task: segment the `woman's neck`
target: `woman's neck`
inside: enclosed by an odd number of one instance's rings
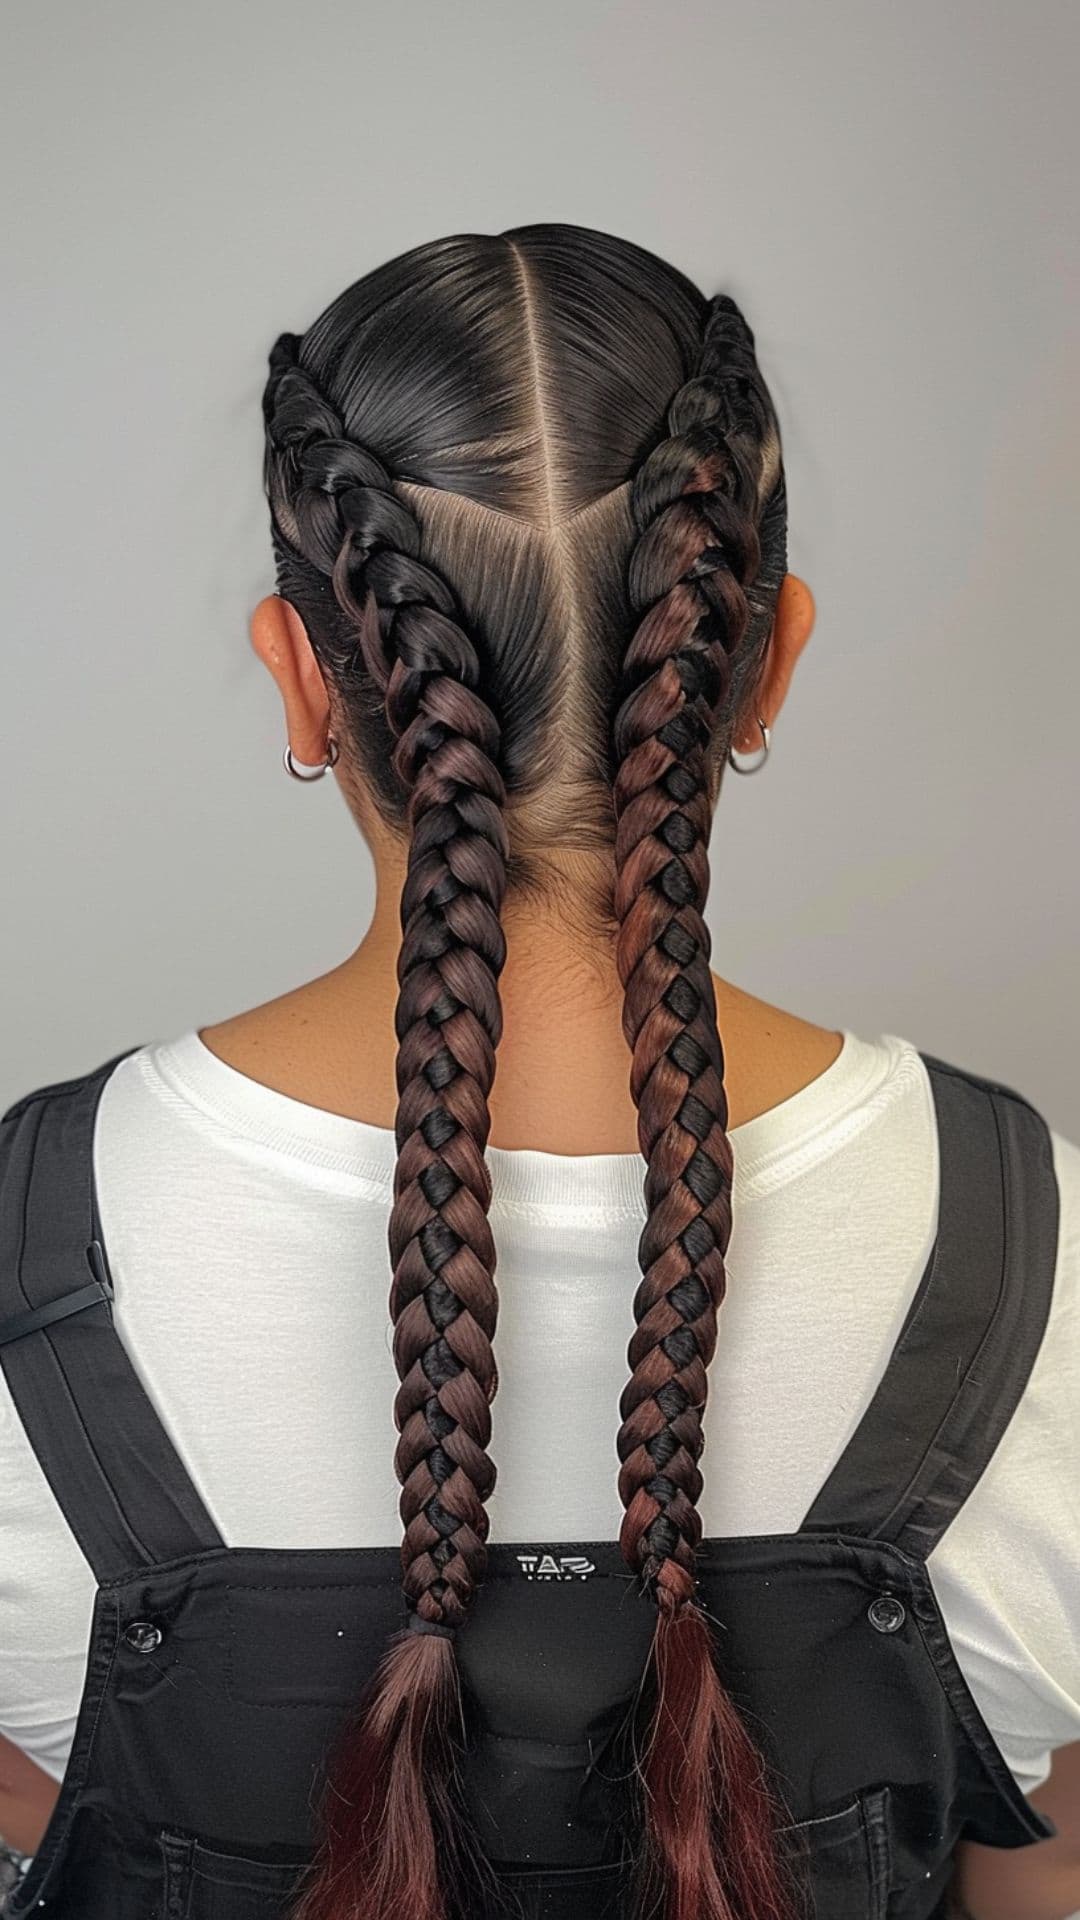
[[[629,1052],[621,1027],[622,992],[610,943],[584,938],[566,919],[510,902],[504,915],[508,957],[499,982],[504,1027],[490,1100],[492,1146],[570,1154],[638,1152],[636,1117],[628,1086]],[[396,896],[382,887],[373,923],[355,951],[340,966],[269,1002],[198,1031],[211,1051],[246,1075],[298,1100],[383,1127],[393,1126],[396,1103],[394,1010],[397,996],[396,963],[400,939]],[[731,1127],[779,1104],[825,1071],[841,1050],[842,1033],[815,1025],[752,996],[714,975]]]

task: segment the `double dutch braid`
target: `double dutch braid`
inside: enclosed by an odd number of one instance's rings
[[[412,1633],[450,1640],[485,1572],[489,1495],[497,1474],[487,1451],[497,1377],[492,1348],[497,1312],[494,1245],[487,1220],[492,1188],[484,1156],[501,1011],[497,982],[506,954],[500,919],[508,853],[498,720],[479,692],[480,663],[448,585],[420,559],[420,528],[378,458],[347,436],[343,423],[296,360],[297,336],[283,335],[273,351],[266,409],[272,454],[289,465],[284,480],[304,555],[330,576],[338,603],[355,623],[366,668],[381,692],[396,745],[393,764],[408,789],[409,855],[401,906],[402,944],[398,966],[396,1168],[389,1237],[393,1274],[390,1302],[399,1388],[395,1401],[404,1591],[410,1610],[409,1627],[386,1656],[368,1723],[376,1750],[366,1753],[356,1791],[365,1816],[338,1837],[356,1887],[356,1914],[377,1914],[383,1880],[393,1901],[408,1900],[400,1879],[388,1890],[402,1863],[394,1840],[395,1750],[413,1738],[436,1806],[441,1794],[432,1773],[450,1771],[450,1756],[439,1748],[457,1707],[452,1652],[418,1644]],[[450,1810],[418,1849],[414,1795],[400,1805],[417,1919],[437,1909],[438,1854],[450,1849]],[[424,1674],[436,1698],[428,1727],[421,1724]]]
[[[631,504],[636,536],[629,563],[629,595],[638,623],[627,648],[614,731],[615,759],[617,964],[624,989],[624,1031],[632,1052],[631,1091],[638,1110],[648,1216],[638,1249],[641,1268],[618,1439],[623,1555],[656,1596],[659,1612],[654,1658],[658,1703],[644,1768],[654,1853],[650,1866],[666,1888],[672,1920],[761,1920],[783,1908],[759,1842],[768,1802],[745,1731],[716,1678],[707,1624],[695,1602],[694,1554],[700,1538],[702,1423],[732,1222],[733,1157],[704,904],[708,889],[711,765],[736,653],[752,613],[746,590],[759,571],[760,541],[756,525],[762,441],[752,335],[734,302],[722,295],[710,303],[699,366],[669,404],[668,433],[633,476]],[[721,1799],[717,1781],[740,1783]]]
[[[627,1354],[633,1374],[621,1400],[620,1494],[626,1509],[621,1543],[628,1562],[656,1585],[661,1605],[678,1605],[693,1592],[693,1554],[702,1532],[696,1505],[701,1489],[702,1414],[725,1282],[724,1255],[730,1235],[733,1161],[704,904],[708,889],[707,845],[712,811],[707,756],[748,611],[743,585],[757,571],[758,539],[751,513],[757,482],[725,437],[728,395],[740,372],[734,348],[743,333],[726,298],[713,303],[700,373],[677,393],[669,411],[670,434],[637,470],[630,495],[637,536],[629,566],[630,599],[640,619],[625,655],[622,697],[615,720],[616,912],[621,926],[616,955],[624,992],[624,1031],[633,1055],[631,1083],[646,1171],[648,1218],[639,1250],[643,1277],[633,1305],[637,1329]]]

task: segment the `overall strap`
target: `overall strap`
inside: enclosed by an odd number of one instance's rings
[[[882,1378],[856,1430],[803,1521],[803,1530],[849,1532],[893,1542],[921,1561],[928,1557],[987,1467],[1023,1394],[1044,1334],[1052,1300],[1059,1225],[1059,1198],[1049,1128],[1037,1110],[1017,1091],[923,1053],[932,1089],[940,1157],[938,1228],[930,1257]]]
[[[102,1089],[113,1068],[136,1048],[129,1048],[81,1077],[32,1091],[7,1110],[0,1125],[0,1360],[19,1419],[72,1532],[100,1584],[133,1569],[224,1544],[144,1389],[112,1322],[112,1288],[97,1209],[93,1162],[94,1122]]]

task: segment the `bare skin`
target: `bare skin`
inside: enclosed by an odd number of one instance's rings
[[[575,854],[560,865],[557,896],[545,907],[508,901],[504,919],[509,955],[499,984],[505,1025],[490,1103],[492,1145],[568,1154],[637,1153],[636,1113],[628,1089],[628,1052],[621,1028],[622,992],[610,946],[579,932],[575,902],[595,880],[586,857]],[[394,1011],[404,848],[375,815],[343,752],[334,773],[375,860],[376,902],[372,922],[355,950],[333,969],[264,1004],[199,1029],[202,1040],[225,1063],[258,1082],[310,1105],[386,1128],[392,1127],[396,1105]],[[842,1033],[800,1018],[714,975],[731,1128],[774,1108],[824,1073],[841,1051]],[[292,754],[304,764],[326,759],[328,730],[342,741],[343,729],[302,623],[290,604],[272,594],[257,605],[251,619],[252,644],[279,687]],[[761,745],[755,712],[773,727],[814,621],[814,599],[805,581],[788,574],[783,584],[755,706],[736,731],[735,746],[747,754]],[[0,1736],[0,1833],[29,1853],[38,1845],[57,1794],[56,1784]],[[1024,1920],[1053,1920],[1071,1908],[1028,1905]],[[1057,1815],[1055,1790],[1049,1782],[1032,1800]],[[977,1859],[964,1894],[979,1897],[983,1869]],[[980,1920],[999,1920],[998,1908],[975,1908]],[[1014,1920],[1014,1909],[1000,1909],[1000,1920]]]
[[[509,955],[499,983],[505,1025],[490,1102],[492,1145],[569,1154],[637,1152],[636,1115],[628,1089],[628,1053],[621,1027],[622,994],[612,944],[580,931],[581,909],[604,861],[575,853],[556,862],[559,894],[545,905],[508,900],[504,916]],[[370,926],[354,953],[331,971],[262,1006],[199,1030],[204,1043],[224,1060],[255,1079],[311,1104],[388,1128],[393,1124],[395,1106],[393,1013],[397,990],[395,966],[400,938],[398,909],[405,868],[404,844],[377,817],[343,754],[334,774],[372,852],[376,879],[376,906]],[[731,1127],[773,1107],[825,1071],[841,1049],[842,1034],[780,1009],[714,975]],[[293,756],[311,765],[326,758],[328,731],[343,740],[333,702],[299,616],[287,601],[271,594],[253,610],[251,642],[278,686]],[[771,729],[814,621],[814,601],[807,583],[789,574],[783,584],[755,707]],[[736,732],[736,748],[749,753],[762,744],[753,711]]]
[[[11,1848],[23,1853],[35,1852],[44,1833],[60,1790],[57,1782],[4,1736],[0,1734],[0,1835]]]

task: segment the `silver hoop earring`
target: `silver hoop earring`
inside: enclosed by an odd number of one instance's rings
[[[326,771],[336,763],[340,751],[338,743],[332,735],[328,735],[327,744],[328,755],[325,761],[313,766],[295,760],[288,742],[284,748],[283,761],[286,771],[295,778],[304,782],[311,782],[322,778]]]
[[[764,750],[759,760],[750,766],[739,766],[733,757],[733,751],[729,749],[727,759],[734,771],[740,774],[752,774],[758,772],[764,765],[769,753],[770,745],[770,730],[758,714],[757,721],[763,740]]]

